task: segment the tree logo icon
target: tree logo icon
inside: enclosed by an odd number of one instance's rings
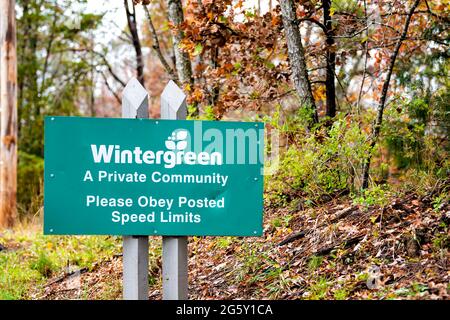
[[[168,150],[175,151],[182,151],[186,149],[187,145],[187,137],[188,133],[186,130],[182,129],[180,130],[176,130],[172,132],[172,133],[165,142],[165,145]]]

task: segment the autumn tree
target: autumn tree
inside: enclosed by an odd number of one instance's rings
[[[434,63],[441,65],[448,45],[447,34],[444,27],[448,22],[446,9],[440,2],[418,1],[347,1],[343,0],[329,1],[281,1],[264,12],[260,2],[255,2],[254,9],[248,8],[249,1],[218,1],[188,0],[182,3],[167,1],[165,11],[173,17],[167,20],[175,37],[173,42],[174,56],[182,54],[181,61],[190,62],[192,71],[188,102],[197,104],[203,118],[217,119],[247,115],[260,115],[275,114],[281,109],[285,117],[296,116],[305,119],[312,118],[306,126],[316,128],[309,133],[325,138],[335,122],[344,117],[349,124],[356,121],[362,134],[367,135],[368,145],[372,152],[353,168],[355,176],[362,177],[355,180],[355,187],[366,187],[368,182],[370,159],[377,149],[377,142],[383,131],[383,115],[393,99],[401,94],[403,90],[411,88],[411,82],[406,77],[412,70],[402,73],[399,69],[411,69],[410,61],[423,66],[424,59],[435,57]],[[147,14],[154,52],[169,77],[174,78],[174,68],[179,79],[181,70],[191,70],[185,66],[180,69],[180,57],[173,62],[158,47],[158,38],[151,24],[151,16]],[[402,35],[409,12],[415,5],[406,33]],[[441,81],[446,77],[434,76],[433,81]],[[178,14],[170,13],[170,3]],[[296,137],[292,136],[290,142],[295,143]],[[152,5],[152,1],[144,1],[146,5]],[[309,109],[310,114],[300,112]],[[421,77],[416,71],[414,78]]]
[[[156,54],[161,64],[165,70],[172,80],[176,81],[178,80],[178,76],[171,64],[171,59],[167,59],[167,54],[163,50],[161,38],[160,34],[156,30],[151,11],[146,4],[143,6],[148,24],[148,28],[143,30],[147,30],[150,45]],[[160,9],[162,8],[157,8]]]
[[[402,43],[406,38],[411,20],[412,17],[420,1],[421,0],[415,0],[407,14],[404,24],[402,32],[399,38],[396,42],[395,47],[389,59],[389,63],[386,78],[383,85],[379,103],[377,109],[377,115],[373,129],[370,145],[371,150],[375,145],[379,137],[388,91],[390,82],[397,57]],[[371,160],[370,154],[364,165],[363,169],[362,188],[364,189],[368,187],[369,173],[370,164]]]

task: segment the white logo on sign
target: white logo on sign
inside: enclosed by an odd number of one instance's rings
[[[188,133],[186,130],[182,129],[181,130],[177,130],[172,133],[165,142],[165,145],[168,150],[175,151],[183,151],[187,146],[187,137]]]

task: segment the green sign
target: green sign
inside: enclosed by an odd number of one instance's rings
[[[85,118],[73,117],[46,117],[45,122],[44,223],[44,234],[83,234],[196,236],[262,236],[263,188],[263,152],[264,128],[263,123],[138,119]]]

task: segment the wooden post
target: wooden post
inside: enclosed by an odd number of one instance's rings
[[[188,296],[188,244],[187,237],[171,236],[163,236],[163,243],[162,271],[163,283],[163,300],[186,300]],[[166,86],[161,96],[161,119],[177,119],[179,120],[186,119],[187,110],[186,105],[186,96],[178,86],[171,80]]]
[[[11,227],[15,221],[17,207],[16,202],[17,178],[17,71],[16,46],[15,0],[0,0],[0,105],[1,109],[0,134],[0,227]]]
[[[123,298],[126,300],[148,300],[148,259],[149,241],[148,236],[123,236]],[[144,87],[139,82],[136,78],[132,78],[125,87],[122,100],[122,118],[149,118],[148,107],[148,94]]]

